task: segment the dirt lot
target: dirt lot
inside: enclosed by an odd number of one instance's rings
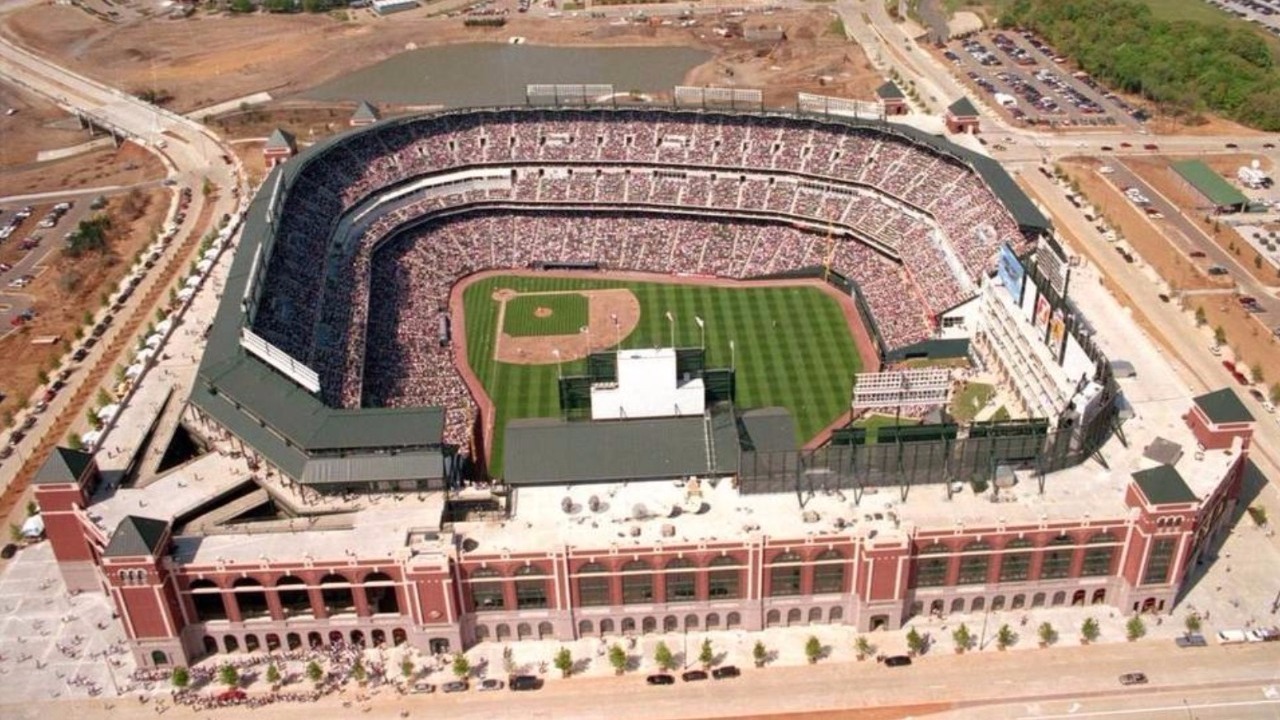
[[[41,163],[31,163],[20,166],[4,168],[0,175],[0,196],[25,194],[108,186],[127,186],[165,178],[166,171],[162,163],[151,153],[132,143],[126,143],[117,148],[104,148],[73,157]]]
[[[693,27],[608,24],[608,20],[563,17],[552,19],[513,15],[505,27],[497,29],[464,28],[460,18],[427,18],[424,11],[404,13],[387,22],[360,11],[345,23],[326,16],[259,14],[245,17],[200,13],[186,20],[106,23],[71,5],[45,4],[15,12],[0,30],[44,54],[58,57],[73,68],[119,88],[134,90],[155,86],[174,95],[169,106],[182,112],[266,89],[278,97],[290,95],[347,72],[379,62],[411,46],[480,41],[504,41],[517,34],[533,44],[601,46],[609,45],[692,46],[713,51],[717,57],[689,73],[688,84],[719,82],[730,67],[738,85],[767,87],[766,102],[787,102],[799,90],[870,99],[880,81],[859,48],[830,32],[831,12],[826,8],[738,18],[745,24],[782,24],[789,40],[774,48],[714,36],[709,17]]]
[[[102,296],[116,285],[125,274],[134,256],[151,241],[153,228],[160,228],[167,206],[167,192],[159,189],[111,199],[104,211],[112,217],[114,228],[109,253],[91,253],[74,260],[60,253],[50,254],[48,262],[27,291],[36,297],[37,318],[23,329],[0,340],[0,363],[5,369],[5,392],[9,395],[0,405],[0,425],[7,425],[38,384],[39,370],[52,367],[75,339],[76,329],[82,325],[85,313],[100,306]],[[32,345],[32,337],[58,335],[64,342],[52,345]]]
[[[12,109],[16,111],[14,115],[0,114],[0,166],[5,169],[35,162],[38,152],[42,150],[76,145],[89,139],[83,131],[78,129],[77,122],[55,105],[20,87],[6,82],[0,82],[0,105],[5,111]]]
[[[1073,158],[1060,163],[1063,168],[1078,185],[1088,200],[1133,249],[1167,281],[1173,290],[1200,289],[1231,286],[1230,280],[1212,278],[1200,271],[1191,259],[1175,248],[1155,226],[1125,198],[1095,171],[1103,163],[1094,159]]]
[[[1280,343],[1263,323],[1260,317],[1247,312],[1234,300],[1234,296],[1187,296],[1187,307],[1204,307],[1208,327],[1213,328],[1221,326],[1226,334],[1226,345],[1231,348],[1232,356],[1224,355],[1224,359],[1234,358],[1238,363],[1248,367],[1258,365],[1262,368],[1265,381],[1271,383],[1280,381],[1280,365],[1275,361],[1280,355]],[[1242,370],[1248,378],[1251,374]]]
[[[1212,168],[1228,177],[1234,177],[1236,169],[1254,159],[1263,159],[1262,167],[1269,171],[1272,164],[1269,159],[1246,154],[1204,158],[1166,157],[1125,159],[1125,164],[1159,192],[1183,208],[1194,208],[1203,202],[1169,167],[1169,163],[1187,159],[1202,159]],[[1197,219],[1203,229],[1223,248],[1243,259],[1241,263],[1258,281],[1271,286],[1280,285],[1280,280],[1266,263],[1259,269],[1249,261],[1254,252],[1234,228],[1221,223],[1207,224],[1203,222],[1204,211],[1193,211],[1187,214]]]

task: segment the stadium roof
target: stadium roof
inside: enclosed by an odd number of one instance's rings
[[[1251,422],[1255,419],[1236,394],[1229,388],[1222,389],[1195,397],[1194,401],[1201,409],[1209,420],[1217,424]]]
[[[970,100],[966,97],[962,97],[948,107],[948,112],[955,117],[976,117],[980,114]]]
[[[554,419],[522,419],[508,422],[504,436],[504,479],[512,485],[670,479],[688,476],[734,473],[738,468],[738,433],[730,414],[713,416],[711,432],[706,431],[703,416],[612,421],[587,421],[571,422]]]
[[[752,450],[763,453],[793,451],[797,449],[795,424],[791,415],[785,408],[772,407],[745,411],[740,416],[741,429],[740,443],[743,450]]]
[[[128,515],[118,525],[103,553],[104,557],[132,557],[153,555],[169,526],[167,521]]]
[[[1153,505],[1174,504],[1197,502],[1198,498],[1175,468],[1169,465],[1159,465],[1159,466],[1133,473],[1132,477],[1148,501]]]
[[[1219,174],[1200,160],[1187,160],[1173,163],[1173,167],[1178,174],[1211,202],[1216,207],[1233,207],[1242,206],[1248,202],[1248,198],[1240,191],[1231,185]]]
[[[444,458],[440,452],[426,451],[372,456],[316,458],[306,461],[301,480],[304,484],[349,484],[382,481],[392,482],[442,478],[444,474]]]

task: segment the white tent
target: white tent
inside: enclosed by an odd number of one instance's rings
[[[185,284],[185,288],[195,288],[200,284],[202,280],[201,276],[197,274],[193,274],[186,279]]]
[[[119,412],[121,405],[113,403],[100,408],[97,412],[98,419],[105,422],[107,421]]]
[[[41,515],[37,514],[27,518],[23,524],[21,530],[23,537],[30,539],[38,538],[44,534],[45,530],[45,524]]]
[[[144,348],[136,354],[134,359],[135,363],[139,363],[144,364],[152,358],[155,354],[155,349],[151,348]]]
[[[149,348],[157,348],[163,341],[163,336],[158,333],[154,333],[146,338],[145,342],[145,346]]]
[[[145,368],[145,365],[141,364],[135,364],[127,367],[124,374],[127,379],[135,379],[141,375]]]
[[[208,259],[200,261],[197,265],[197,271],[202,274],[206,274],[213,266],[213,261]]]
[[[194,295],[195,291],[193,288],[188,287],[184,288],[177,293],[178,300],[184,302],[190,299]]]
[[[100,431],[93,430],[85,433],[81,438],[85,447],[91,450],[95,449],[102,436]]]
[[[220,252],[220,248],[215,246],[208,249],[203,255],[203,259],[210,261],[216,260]]]
[[[155,325],[155,333],[162,335],[167,335],[170,331],[172,327],[172,320],[167,318]]]

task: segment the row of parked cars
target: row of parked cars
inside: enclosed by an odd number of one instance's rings
[[[505,687],[512,691],[532,691],[540,689],[543,685],[543,680],[534,675],[515,675],[510,677],[505,684],[502,680],[490,678],[482,680],[476,687],[479,692],[486,692],[499,691]],[[471,687],[470,681],[465,680],[455,680],[444,683],[439,686],[440,692],[448,694],[470,691]],[[425,681],[420,681],[413,684],[410,688],[410,694],[431,694],[437,692],[437,686]]]

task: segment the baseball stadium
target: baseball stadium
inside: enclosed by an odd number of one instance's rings
[[[244,214],[237,249],[183,420],[199,446],[243,462],[243,471],[188,482],[181,468],[145,489],[122,488],[81,514],[99,481],[91,455],[61,450],[43,470],[36,489],[69,588],[113,588],[141,666],[185,664],[204,655],[345,643],[412,643],[439,653],[484,642],[834,623],[890,632],[921,615],[1101,603],[1135,611],[1170,612],[1193,564],[1212,550],[1237,499],[1253,420],[1230,392],[1191,397],[1104,291],[1071,285],[1071,264],[1043,215],[994,160],[907,125],[818,113],[666,108],[533,107],[442,111],[382,121],[317,143],[273,170]],[[952,396],[980,376],[999,394],[1002,413],[958,420]],[[1119,351],[1145,381],[1117,379],[1109,355]]]

